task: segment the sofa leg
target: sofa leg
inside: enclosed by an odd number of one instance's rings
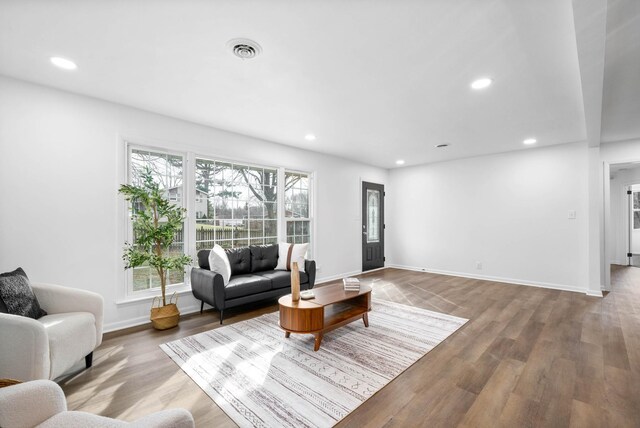
[[[86,368],[90,368],[92,365],[93,356],[93,352],[92,352],[85,356],[85,360]]]
[[[201,301],[201,303],[200,314],[201,314],[203,313],[204,301]]]
[[[220,312],[220,323],[222,326],[223,320],[223,314],[224,310],[221,309]]]

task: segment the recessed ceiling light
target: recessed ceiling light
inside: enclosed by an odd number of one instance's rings
[[[316,140],[316,136],[312,134],[308,134],[303,138],[308,141],[312,141]]]
[[[436,148],[444,148],[449,146],[451,144],[445,143],[441,144],[440,144],[433,146]]]
[[[471,88],[478,90],[486,88],[492,84],[492,79],[488,78],[481,78],[476,80],[471,83]]]
[[[67,70],[74,70],[78,67],[77,66],[73,61],[60,57],[51,57],[50,59],[51,63],[55,65],[60,68]]]
[[[538,141],[534,138],[528,138],[523,141],[523,144],[527,145],[531,145],[536,143]]]
[[[405,161],[403,160],[397,160],[396,163],[397,165],[401,165],[405,164]]]

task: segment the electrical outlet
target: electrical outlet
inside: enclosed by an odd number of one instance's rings
[[[576,219],[576,211],[574,210],[569,210],[568,213],[568,219]]]
[[[482,262],[476,262],[476,269],[478,270],[482,270]]]

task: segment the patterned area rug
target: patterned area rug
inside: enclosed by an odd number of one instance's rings
[[[360,320],[325,334],[319,352],[313,352],[314,339],[312,335],[293,335],[287,340],[278,325],[279,317],[276,312],[167,343],[160,346],[240,427],[330,427],[334,425],[468,321],[464,319],[422,309],[374,299],[369,318],[369,327],[365,328]]]

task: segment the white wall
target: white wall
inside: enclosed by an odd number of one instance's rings
[[[437,272],[580,291],[588,291],[588,164],[586,144],[581,143],[528,150],[392,170],[387,201],[389,226],[387,232],[391,264]],[[576,210],[577,219],[568,219],[569,210]],[[476,262],[482,262],[482,270],[476,269]]]
[[[361,271],[360,179],[387,184],[387,171],[334,157],[297,149],[154,114],[106,102],[0,77],[0,271],[4,272],[22,266],[33,281],[51,282],[98,292],[105,297],[105,322],[108,329],[119,328],[148,320],[149,301],[116,304],[124,279],[121,256],[123,242],[119,240],[123,228],[122,200],[116,192],[124,178],[123,136],[140,143],[150,142],[159,146],[270,166],[281,166],[316,173],[315,258],[320,268],[318,280]],[[180,298],[181,311],[190,311],[200,307],[192,296],[186,295]]]

